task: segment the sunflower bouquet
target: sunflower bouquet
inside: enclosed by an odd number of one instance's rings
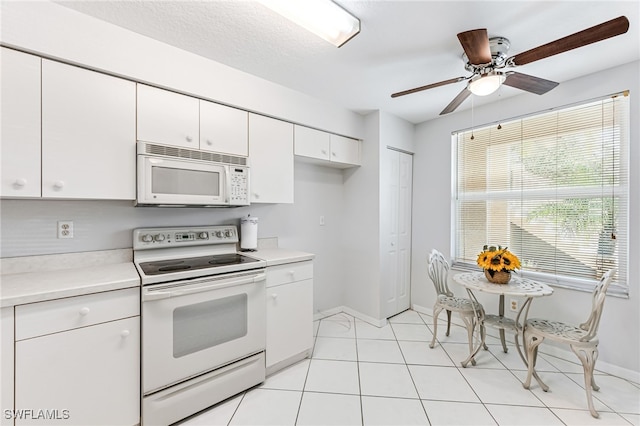
[[[517,256],[516,256],[505,248],[485,245],[482,252],[478,256],[477,263],[482,269],[490,271],[512,271],[521,267],[520,261]]]

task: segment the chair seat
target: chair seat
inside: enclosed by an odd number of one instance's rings
[[[557,321],[553,321],[542,319],[530,319],[526,321],[525,330],[537,333],[556,340],[572,342],[583,342],[588,333],[588,331],[572,325]],[[595,338],[592,342],[594,343]]]
[[[459,297],[443,295],[439,295],[437,301],[441,306],[445,307],[445,309],[450,310],[461,312],[465,312],[466,311],[470,312],[479,311],[483,308],[481,305],[468,299]]]

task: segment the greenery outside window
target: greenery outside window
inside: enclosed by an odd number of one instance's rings
[[[458,268],[477,269],[476,259],[484,244],[506,246],[521,259],[522,274],[554,285],[591,291],[604,272],[615,266],[618,270],[609,292],[620,295],[628,295],[627,267],[628,259],[628,198],[629,94],[621,93],[607,98],[520,118],[504,123],[453,133],[453,166],[452,223],[453,265]]]

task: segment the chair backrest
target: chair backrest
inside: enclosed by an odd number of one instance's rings
[[[589,318],[584,323],[580,324],[580,328],[588,332],[580,341],[589,341],[594,338],[597,334],[598,329],[603,310],[604,303],[608,287],[612,280],[617,268],[613,268],[605,273],[593,291],[592,300],[592,309]]]
[[[447,279],[450,266],[444,257],[442,253],[435,249],[433,249],[429,257],[428,275],[434,284],[437,294],[439,295],[443,294],[449,296],[453,296],[453,293],[448,289]]]

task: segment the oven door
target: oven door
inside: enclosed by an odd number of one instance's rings
[[[137,205],[198,205],[225,206],[230,204],[229,195],[229,170],[227,165],[143,155],[138,155],[137,174]]]
[[[142,327],[143,389],[145,395],[151,393],[264,350],[266,330],[265,273],[263,269],[245,272],[142,287]]]

